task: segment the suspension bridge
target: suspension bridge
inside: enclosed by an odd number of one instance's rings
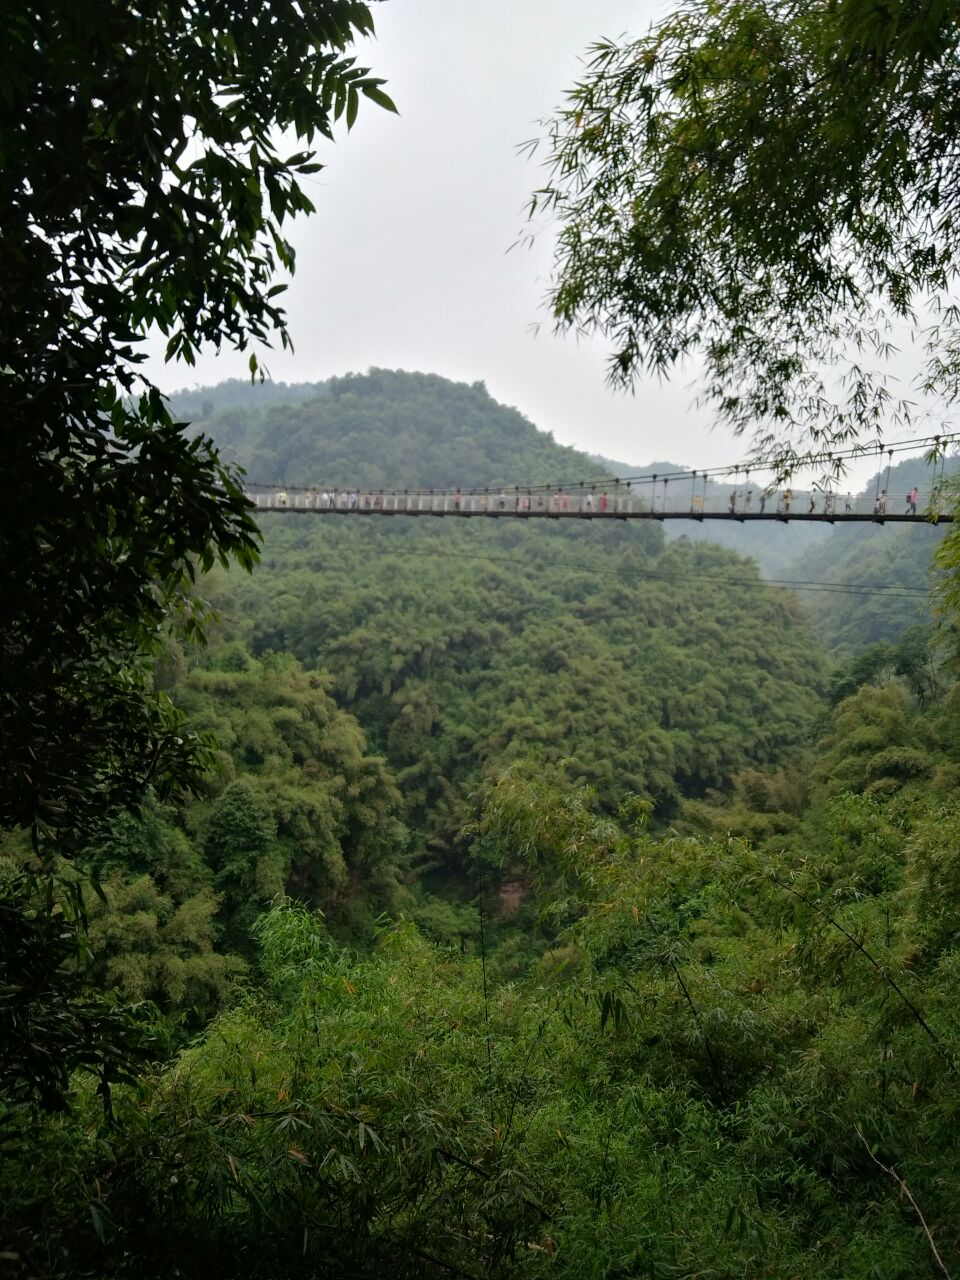
[[[246,481],[247,498],[260,511],[287,514],[529,519],[734,521],[745,524],[757,521],[851,523],[949,523],[954,519],[946,493],[944,470],[947,448],[960,442],[960,433],[919,438],[877,448],[878,464],[874,493],[846,494],[835,479],[795,492],[788,482],[761,479],[772,474],[756,464],[740,464],[734,467],[647,473],[617,478],[611,476],[537,484],[421,489],[373,489],[334,485],[263,484]],[[927,448],[930,477],[927,487],[894,494],[888,489],[894,454]],[[844,459],[865,456],[861,447],[804,460],[833,468]]]

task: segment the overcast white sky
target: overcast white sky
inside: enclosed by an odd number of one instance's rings
[[[636,464],[666,459],[695,468],[733,463],[746,454],[746,443],[709,427],[707,415],[693,407],[692,374],[678,374],[668,386],[648,381],[631,396],[609,390],[605,380],[605,345],[554,335],[542,304],[550,261],[550,240],[508,251],[524,228],[524,205],[541,178],[540,165],[517,152],[578,76],[587,46],[602,36],[639,35],[671,6],[656,0],[391,0],[373,6],[378,38],[359,47],[362,62],[386,79],[400,116],[364,103],[354,131],[320,153],[326,165],[310,189],[318,212],[293,227],[298,267],[286,300],[295,351],[260,353],[275,380],[311,381],[375,366],[432,372],[467,383],[482,379],[495,399],[514,407],[561,442]],[[147,373],[169,390],[248,375],[246,355],[203,356],[195,368],[151,362]]]

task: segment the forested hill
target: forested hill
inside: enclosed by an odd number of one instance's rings
[[[711,543],[756,560],[766,578],[779,581],[821,584],[809,589],[794,587],[808,612],[819,640],[831,655],[841,657],[880,642],[894,642],[914,623],[928,623],[933,615],[933,597],[921,598],[936,584],[932,558],[946,527],[893,525],[766,524],[761,526],[719,522],[666,524],[666,535]],[[876,494],[886,487],[888,512],[904,512],[907,493],[916,485],[921,495],[921,507],[927,502],[934,480],[934,469],[918,456],[872,475],[854,496],[856,510],[870,510]],[[620,477],[659,474],[683,469],[665,460],[639,467],[597,456],[592,461]],[[708,481],[707,498],[715,504],[724,501],[734,482]],[[947,458],[939,474],[948,479],[955,478],[960,468],[960,458]],[[796,490],[795,510],[806,510],[806,495]],[[827,591],[825,584],[841,589]]]
[[[528,758],[592,785],[611,814],[629,792],[649,798],[665,818],[685,796],[725,787],[741,768],[778,759],[805,740],[815,716],[825,669],[793,598],[763,586],[755,566],[718,549],[679,541],[668,545],[660,525],[605,525],[323,520],[294,521],[266,516],[263,565],[252,577],[230,574],[213,586],[228,622],[224,639],[241,641],[253,659],[286,652],[310,669],[328,670],[338,704],[359,719],[372,750],[385,758],[399,785],[415,854],[450,866],[478,783],[511,761]],[[199,424],[257,480],[437,488],[459,484],[548,483],[603,475],[585,455],[558,445],[514,410],[497,404],[480,384],[465,386],[430,375],[375,371],[314,386],[285,388],[289,403],[235,383],[176,397],[178,414],[205,413]]]
[[[546,483],[608,477],[610,473],[573,448],[561,446],[514,409],[496,403],[482,383],[455,383],[436,375],[374,369],[367,374],[338,377],[321,384],[252,385],[237,381],[172,396],[174,411],[214,437],[226,456],[244,466],[251,480],[268,483],[377,487],[442,488]]]
[[[668,461],[633,466],[564,447],[514,409],[495,402],[482,383],[455,383],[433,374],[372,369],[368,374],[341,376],[322,383],[253,384],[235,379],[215,387],[179,392],[172,397],[175,411],[215,438],[225,456],[240,463],[252,480],[289,485],[307,483],[365,487],[441,488],[566,482],[615,476],[658,474],[678,468]],[[890,594],[890,589],[921,590],[930,584],[930,557],[941,535],[934,528],[860,527],[797,524],[750,526],[687,522],[663,526],[667,538],[711,543],[756,560],[765,576],[778,580],[833,583],[850,591],[797,590],[827,651],[844,654],[883,640],[894,641],[913,622],[929,620],[929,606],[923,599]],[[868,481],[860,496],[864,505],[881,485],[890,487],[890,510],[899,509],[900,497],[916,483],[925,494],[930,487],[930,471],[920,459],[910,459]],[[634,537],[648,549],[662,545],[663,532],[650,528]],[[711,499],[725,500],[730,485],[712,480],[707,487]],[[797,509],[805,507],[804,496],[798,494]]]
[[[934,618],[936,573],[932,558],[948,526],[865,525],[834,527],[804,555],[799,555],[785,575],[835,584],[848,592],[813,591],[802,595],[819,639],[832,654],[842,657],[881,642],[894,642],[916,623],[928,624]],[[915,457],[869,479],[861,493],[867,503],[883,487],[888,487],[888,511],[904,512],[907,494],[915,484],[927,500],[931,485],[931,469],[920,459]],[[947,459],[946,476],[956,475],[958,459]]]

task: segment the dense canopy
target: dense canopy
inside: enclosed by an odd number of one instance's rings
[[[829,671],[799,604],[727,549],[666,537],[658,525],[274,516],[255,529],[236,463],[284,484],[435,486],[609,481],[604,464],[563,448],[476,385],[381,371],[299,389],[233,386],[177,397],[172,413],[152,387],[136,398],[136,341],[154,320],[187,357],[201,337],[239,344],[283,326],[272,271],[293,261],[280,224],[309,204],[297,184],[312,160],[275,151],[276,124],[310,138],[355,115],[359,95],[392,105],[347,51],[371,15],[351,0],[153,5],[53,3],[11,11],[0,82],[0,375],[7,383],[0,692],[4,773],[0,794],[0,1263],[15,1280],[380,1280],[767,1276],[774,1280],[897,1280],[958,1272],[960,761],[955,635],[861,611],[859,623],[820,619],[838,649],[878,640]],[[723,412],[792,417],[780,394],[808,390],[800,361],[866,331],[875,302],[906,312],[911,294],[949,278],[953,228],[924,256],[941,223],[909,222],[925,200],[952,217],[951,88],[953,45],[945,6],[845,0],[819,7],[708,2],[655,33],[627,86],[651,89],[661,53],[674,56],[671,112],[648,117],[675,137],[673,242],[662,241],[665,303],[688,308],[653,360],[665,364],[690,344],[699,286],[750,280],[750,304],[786,300],[782,369],[762,367],[769,348],[744,329],[730,347],[706,324],[717,395],[750,357],[756,378]],[[735,202],[760,195],[754,160],[774,161],[791,140],[798,152],[773,182],[798,238],[792,261],[776,227],[717,243],[697,276],[696,235],[718,236],[711,163]],[[762,106],[805,96],[828,109],[823,131],[862,110],[868,140],[887,111],[893,150],[857,150],[843,132],[812,147]],[[776,145],[683,132],[713,106],[766,126]],[[862,171],[865,190],[816,240],[800,193],[826,200]],[[883,402],[862,380],[833,434],[857,430]],[[870,537],[835,568],[877,582],[885,571]],[[881,238],[845,277],[842,224]],[[959,557],[947,540],[948,602],[956,604]],[[889,215],[890,178],[905,192],[901,221]],[[903,585],[917,559],[903,553],[893,571]],[[949,393],[948,359],[933,380]]]

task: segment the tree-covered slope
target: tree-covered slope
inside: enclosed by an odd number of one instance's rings
[[[621,1280],[625,1277],[767,1277],[771,1280],[905,1280],[957,1274],[960,1252],[954,1221],[960,1179],[957,990],[960,839],[956,704],[920,710],[897,682],[862,689],[838,704],[806,761],[804,793],[775,773],[744,778],[735,798],[688,804],[673,830],[650,833],[630,807],[616,821],[598,811],[588,790],[518,768],[505,770],[481,789],[471,834],[476,855],[492,876],[505,865],[522,868],[551,930],[550,946],[514,981],[491,979],[490,955],[433,945],[405,921],[380,928],[377,945],[358,957],[335,946],[320,915],[282,902],[258,918],[252,986],[176,1055],[130,1088],[114,1087],[111,1121],[104,1123],[102,1093],[78,1078],[67,1114],[43,1117],[25,1106],[8,1113],[0,1166],[7,1187],[5,1252],[16,1280],[180,1276],[187,1280],[314,1280],[318,1276],[408,1280]]]
[[[836,528],[790,567],[790,576],[807,577],[849,588],[849,594],[809,593],[804,599],[818,638],[829,651],[840,655],[864,649],[878,642],[893,642],[914,624],[930,622],[934,609],[934,598],[928,594],[936,583],[933,555],[947,528],[925,523],[920,526],[871,524]],[[921,493],[921,510],[930,497],[932,469],[917,457],[877,474],[864,486],[863,493],[869,498],[885,486],[888,491],[888,511],[904,512],[907,495],[916,484]],[[956,475],[959,460],[947,459],[944,470],[948,478]]]
[[[778,758],[808,733],[824,671],[793,599],[764,587],[754,566],[715,548],[680,540],[668,545],[659,526],[434,522],[265,517],[264,565],[251,578],[223,577],[217,586],[228,635],[242,640],[255,655],[289,651],[308,667],[329,670],[336,698],[362,723],[372,750],[384,754],[399,784],[421,857],[432,847],[445,860],[456,847],[473,791],[486,772],[520,756],[563,764],[566,777],[591,783],[610,812],[631,790],[653,799],[667,815],[681,795],[722,786],[744,765]],[[218,389],[196,393],[214,406],[202,424],[256,476],[296,482],[422,487],[498,483],[513,477],[542,482],[597,473],[596,463],[557,444],[514,411],[496,404],[481,386],[455,385],[435,376],[379,372],[334,380],[301,404],[268,402],[258,409],[217,402]]]
[[[924,596],[935,583],[932,557],[945,531],[919,519],[917,525],[770,523],[761,526],[729,522],[677,522],[664,526],[668,537],[682,537],[719,546],[756,560],[766,579],[797,583],[796,590],[811,619],[818,639],[829,654],[840,656],[880,642],[893,642],[910,626],[931,621],[932,601]],[[916,456],[875,474],[851,498],[855,511],[871,512],[876,496],[886,488],[888,513],[904,513],[908,494],[916,485],[920,495],[920,516],[928,509],[938,480],[955,478],[960,460],[947,458],[941,469]],[[661,475],[683,469],[665,461],[637,466],[595,456],[594,461],[620,477]],[[742,499],[747,482],[731,478],[726,482],[708,480],[705,490],[709,506],[722,509],[736,483]],[[794,510],[806,511],[808,494],[795,488]],[[684,482],[684,500],[690,494],[690,482]],[[818,509],[822,509],[822,495],[816,494]]]
[[[236,382],[174,396],[174,409],[185,416],[204,415],[198,425],[215,438],[228,458],[241,462],[253,482],[368,487],[446,488],[489,485],[547,483],[610,475],[582,453],[558,444],[516,411],[494,401],[482,383],[455,383],[435,375],[377,369],[365,374],[334,378],[326,383],[286,387],[246,387],[242,395]]]
[[[421,827],[450,838],[462,820],[464,803],[485,766],[520,755],[566,761],[569,777],[589,780],[612,808],[626,790],[648,795],[667,807],[681,793],[721,786],[743,763],[776,757],[805,736],[823,669],[791,601],[763,586],[755,572],[713,548],[683,544],[663,548],[655,536],[646,547],[633,529],[612,537],[590,528],[573,538],[551,529],[438,528],[421,524],[321,521],[306,526],[275,517],[268,524],[264,571],[251,580],[230,583],[224,607],[255,654],[278,649],[331,672],[338,699],[361,720],[374,748],[386,754]]]
[[[756,560],[765,577],[772,579],[790,578],[795,559],[818,545],[830,535],[830,527],[824,524],[804,523],[779,523],[747,524],[713,521],[691,521],[671,521],[664,526],[667,537],[686,537],[693,541],[706,542]],[[695,485],[688,479],[669,482],[670,504],[686,510],[694,493],[705,496],[707,510],[726,510],[732,493],[738,494],[738,509],[742,509],[747,490],[752,491],[752,509],[758,510],[762,486],[745,473],[721,479],[698,479]],[[617,477],[653,477],[687,472],[685,466],[662,460],[640,466],[596,456],[594,461]],[[807,511],[806,495],[796,489],[795,511]],[[652,492],[650,481],[644,480],[636,487],[644,498]],[[658,501],[662,501],[664,491],[662,481],[656,488]],[[768,500],[768,511],[776,506],[776,496]]]

